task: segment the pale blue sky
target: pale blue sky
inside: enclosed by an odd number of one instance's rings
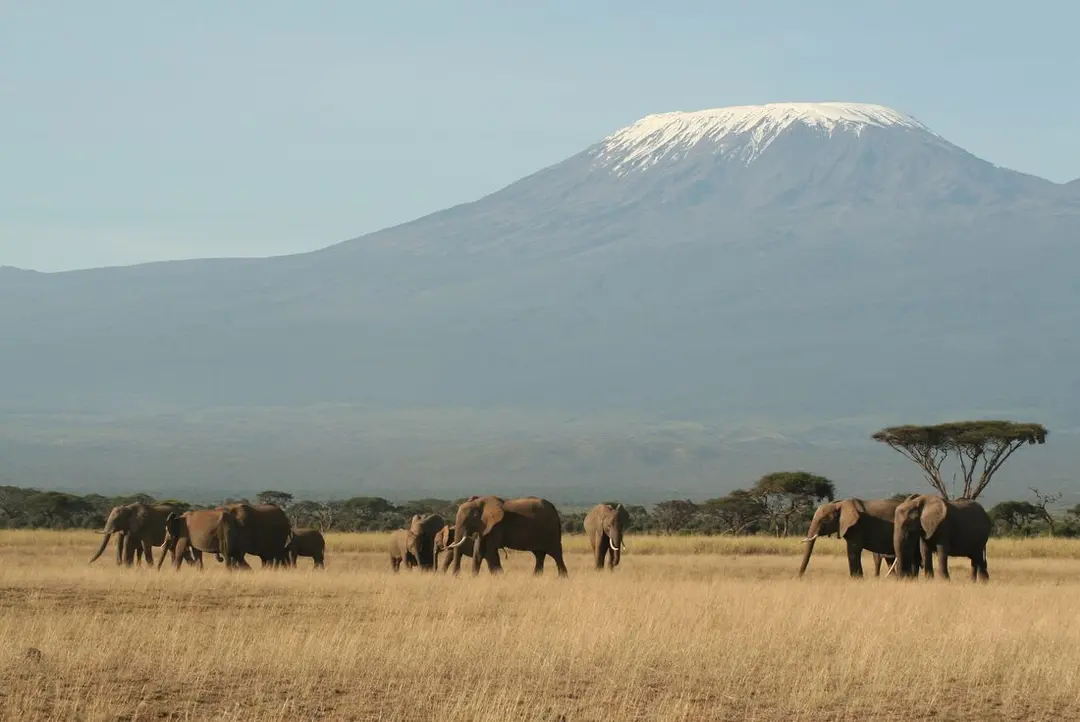
[[[913,115],[955,143],[992,162],[1059,181],[1080,177],[1079,10],[1065,2],[988,3],[978,2],[697,2],[622,0],[519,2],[326,2],[207,0],[174,3],[73,1],[0,3],[0,263],[48,270],[186,257],[278,254],[319,248],[480,196],[570,155],[647,113],[780,101],[838,100],[882,103]]]

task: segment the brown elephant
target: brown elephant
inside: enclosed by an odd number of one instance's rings
[[[203,569],[201,553],[211,553],[222,556],[228,569],[251,569],[245,560],[244,534],[238,520],[232,513],[222,510],[197,510],[178,515],[174,512],[166,518],[166,535],[165,544],[167,549],[175,549],[174,567],[178,571],[181,566],[181,556],[189,547],[198,551],[198,568]],[[164,560],[164,553],[157,564],[159,569]]]
[[[584,522],[584,531],[589,538],[596,569],[603,569],[607,557],[610,570],[612,570],[620,563],[624,530],[629,524],[629,514],[621,503],[613,507],[607,504],[602,503],[595,506],[586,516]]]
[[[289,559],[285,548],[292,526],[283,509],[273,504],[263,504],[251,505],[244,503],[233,503],[217,509],[231,512],[239,523],[244,539],[245,553],[257,556],[261,559],[263,566],[289,566]]]
[[[942,577],[949,579],[948,560],[949,556],[970,558],[972,581],[988,581],[986,548],[992,525],[989,515],[977,501],[965,499],[948,500],[940,496],[928,494],[913,494],[897,506],[894,516],[894,547],[900,576],[913,576],[912,572],[905,568],[905,560],[917,542],[921,552],[925,578],[934,577],[933,557],[936,552]]]
[[[555,507],[547,500],[536,497],[526,497],[506,500],[495,496],[474,496],[459,506],[454,527],[454,541],[450,546],[454,551],[454,575],[459,573],[463,547],[475,536],[473,559],[473,573],[478,574],[483,561],[487,561],[490,573],[496,574],[502,571],[498,550],[504,548],[533,552],[535,559],[534,574],[542,574],[545,556],[551,556],[557,565],[559,577],[567,577],[568,573],[563,558],[561,538],[562,534],[561,520]]]
[[[818,537],[836,534],[846,542],[849,573],[852,577],[863,577],[862,554],[864,549],[871,551],[874,559],[875,577],[880,575],[881,561],[885,560],[891,573],[895,562],[893,536],[895,511],[901,502],[890,499],[864,500],[855,497],[820,504],[811,522],[807,537],[803,541],[806,546],[798,576],[805,574]],[[917,549],[907,555],[905,563],[917,571],[921,559]]]
[[[88,562],[93,563],[103,554],[112,536],[117,534],[117,564],[134,565],[137,556],[140,562],[144,557],[149,566],[153,565],[153,547],[162,546],[165,538],[165,521],[169,514],[180,511],[178,507],[170,504],[149,505],[142,503],[131,503],[113,507],[101,532],[104,536],[99,548]],[[195,562],[190,553],[183,556],[190,563]]]
[[[409,570],[419,564],[415,555],[409,548],[409,530],[405,529],[398,529],[391,533],[388,545],[388,549],[393,572],[398,572],[403,562]]]
[[[325,551],[325,541],[321,531],[314,529],[301,528],[292,529],[286,543],[286,551],[288,555],[290,566],[296,567],[298,556],[311,557],[314,561],[314,567],[319,568],[324,567]]]

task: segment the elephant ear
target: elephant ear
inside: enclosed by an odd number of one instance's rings
[[[629,513],[621,503],[617,505],[615,511],[618,519],[624,527],[629,524]]]
[[[948,511],[946,502],[940,498],[930,498],[925,500],[920,516],[921,525],[927,538],[932,537],[945,519]]]
[[[866,512],[865,506],[861,500],[851,499],[846,499],[840,503],[840,517],[838,534],[839,538],[844,538],[849,531],[859,520],[862,514]]]
[[[484,522],[484,528],[481,534],[485,536],[491,533],[495,526],[503,520],[505,514],[501,501],[492,501],[484,505],[482,512],[482,518]]]

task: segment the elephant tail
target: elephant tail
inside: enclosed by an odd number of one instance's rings
[[[226,513],[222,513],[218,526],[218,548],[219,554],[223,557],[227,567],[232,565],[233,554],[237,551],[233,547],[233,537],[234,531],[229,517]]]

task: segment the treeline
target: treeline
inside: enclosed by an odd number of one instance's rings
[[[397,504],[380,497],[360,497],[331,501],[298,500],[288,493],[268,489],[252,499],[224,499],[216,504],[200,505],[173,499],[158,500],[144,494],[110,497],[94,494],[82,495],[0,485],[0,529],[101,529],[112,507],[133,502],[173,504],[183,509],[211,508],[225,502],[274,503],[284,508],[295,526],[342,532],[388,531],[406,526],[413,514],[435,512],[452,521],[458,505],[465,499],[420,499]],[[626,505],[631,521],[630,529],[636,533],[672,534],[793,536],[805,534],[817,505],[838,498],[834,484],[826,478],[800,471],[766,474],[750,489],[737,489],[724,496],[700,502],[672,499],[651,505]],[[1058,513],[1049,509],[1061,496],[1046,496],[1033,489],[1034,499],[1005,501],[988,510],[994,522],[994,536],[1080,536],[1080,505]],[[581,533],[587,509],[559,509],[565,533]],[[906,493],[894,495],[901,500]]]

